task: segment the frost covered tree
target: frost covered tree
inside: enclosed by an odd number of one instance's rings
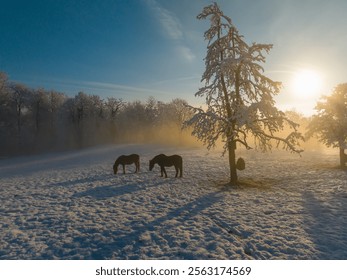
[[[339,84],[330,96],[324,96],[320,102],[318,102],[316,106],[317,114],[313,116],[308,128],[307,137],[317,136],[320,142],[324,143],[326,146],[331,147],[339,148],[340,153],[340,163],[341,167],[344,167],[347,160],[347,156],[343,153],[347,146],[347,83],[344,84]]]
[[[209,149],[214,146],[220,137],[224,143],[224,152],[228,152],[230,172],[230,182],[233,186],[238,183],[236,159],[236,144],[239,143],[248,149],[252,148],[248,138],[254,139],[254,146],[265,151],[271,149],[274,144],[278,146],[282,144],[284,148],[294,152],[301,152],[297,147],[302,135],[297,130],[297,124],[287,119],[284,114],[275,107],[273,96],[279,93],[282,84],[270,79],[263,74],[264,70],[260,64],[266,62],[264,53],[268,53],[273,46],[269,44],[256,44],[248,45],[233,24],[230,18],[224,15],[217,4],[214,3],[205,7],[202,12],[198,15],[197,19],[210,19],[210,27],[205,33],[205,38],[208,42],[205,63],[206,68],[201,80],[206,84],[194,95],[206,98],[206,109],[191,107],[195,115],[184,125],[193,127],[192,134],[205,143]],[[287,137],[283,138],[277,134],[287,125],[293,130]]]

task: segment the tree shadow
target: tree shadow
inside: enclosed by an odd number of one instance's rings
[[[117,237],[113,242],[102,244],[98,249],[93,251],[92,259],[107,259],[114,258],[115,251],[118,259],[128,259],[129,257],[126,246],[136,244],[135,249],[130,257],[133,259],[140,259],[141,255],[140,253],[142,245],[140,238],[141,235],[148,231],[158,231],[162,230],[163,224],[180,216],[180,221],[187,221],[199,214],[204,210],[209,208],[223,198],[217,195],[221,192],[214,192],[203,196],[180,207],[173,209],[163,216],[156,219],[155,220],[136,227],[132,231]],[[173,226],[169,223],[163,226],[169,230],[174,228],[178,225]],[[192,258],[192,256],[188,254],[185,258]],[[115,234],[117,234],[116,230]]]
[[[143,186],[137,183],[129,183],[129,184],[118,186],[120,185],[114,184],[108,185],[95,187],[81,192],[76,193],[71,197],[77,198],[84,197],[88,197],[86,196],[92,197],[96,199],[107,199],[111,197],[121,196],[127,194],[134,193],[143,190],[144,188],[148,188],[148,185],[147,187],[143,187]],[[155,187],[159,186],[164,182],[158,182],[155,184],[150,184],[150,187]]]
[[[110,173],[102,173],[104,174],[99,174],[86,177],[85,178],[73,179],[61,181],[46,184],[45,187],[70,187],[79,184],[89,184],[95,182],[109,182],[110,179],[114,178],[114,175]]]
[[[170,231],[176,229],[177,223],[170,223],[170,220],[177,219],[182,223],[191,219],[216,203],[221,200],[223,196],[218,194],[222,192],[212,192],[196,199],[182,206],[173,209],[162,216],[152,221],[148,222],[136,218],[130,221],[118,228],[107,229],[107,224],[102,232],[98,231],[94,228],[83,228],[83,234],[75,237],[72,241],[64,244],[64,248],[70,248],[71,254],[57,248],[53,254],[60,259],[92,259],[96,260],[113,259],[141,259],[141,249],[144,245],[140,237],[147,232],[162,232],[163,229]],[[130,184],[121,187],[109,186],[99,187],[76,195],[77,197],[86,196],[91,196],[97,199],[103,199],[110,196],[115,196],[137,191],[141,188],[135,185]],[[193,255],[185,253],[180,257],[191,259]],[[47,258],[48,254],[43,252],[42,258]],[[131,247],[131,251],[129,253],[129,247]],[[104,237],[101,240],[100,236]]]
[[[237,184],[231,184],[230,182],[226,183],[223,181],[218,181],[214,182],[214,185],[221,191],[229,191],[253,189],[257,189],[266,191],[272,189],[273,185],[277,184],[280,180],[272,178],[260,178],[256,179],[249,177],[242,177],[242,178],[238,180]]]
[[[326,197],[323,202],[316,198],[315,194],[307,191],[304,194],[305,207],[307,212],[304,216],[305,222],[304,224],[305,230],[310,236],[312,241],[313,241],[318,252],[317,259],[347,259],[347,223],[346,219],[347,213],[347,197],[345,193],[341,193],[333,197],[328,201]]]
[[[95,187],[82,192],[77,193],[72,196],[75,198],[88,197],[92,197],[96,199],[106,199],[112,197],[118,196],[122,196],[122,195],[136,192],[140,190],[142,188],[138,185],[134,184],[129,184],[121,186],[111,185],[96,187]]]

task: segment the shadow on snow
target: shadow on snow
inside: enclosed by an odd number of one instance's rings
[[[305,215],[305,230],[310,235],[312,242],[314,242],[317,251],[317,259],[332,259],[332,255],[334,259],[347,259],[347,229],[345,220],[347,213],[347,197],[345,193],[337,193],[327,204],[325,199],[325,203],[321,201],[311,192],[306,191],[303,195],[305,203],[305,208],[309,215]]]
[[[54,256],[60,259],[72,259],[77,258],[101,260],[102,259],[141,259],[142,240],[140,240],[141,235],[147,232],[160,232],[164,229],[170,231],[175,229],[177,225],[170,224],[170,220],[177,219],[182,223],[191,219],[195,216],[199,214],[204,210],[209,208],[222,199],[221,192],[212,192],[196,199],[180,207],[173,209],[162,216],[152,221],[148,222],[136,219],[118,229],[113,227],[106,231],[107,225],[102,225],[103,231],[99,231],[95,228],[83,227],[83,235],[77,236],[70,242],[63,244],[63,248],[71,248],[70,254],[62,248],[55,247]],[[111,186],[98,187],[78,194],[75,197],[91,196],[97,199],[103,199],[107,197],[120,195],[132,192],[136,192],[141,187],[130,184],[119,187]],[[186,252],[176,257],[188,259],[193,259],[194,255]],[[43,253],[41,258],[47,258],[47,254]],[[104,237],[100,240],[100,236]],[[131,249],[129,253],[129,246]]]

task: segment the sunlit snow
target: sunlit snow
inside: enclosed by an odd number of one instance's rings
[[[266,154],[243,151],[242,156],[246,161],[246,170],[239,173],[243,186],[237,189],[226,189],[224,183],[228,181],[227,159],[216,152],[207,153],[205,149],[177,149],[143,145],[125,145],[102,147],[65,153],[0,160],[0,241],[0,259],[347,259],[347,171],[338,169],[338,156],[333,153],[304,153],[301,158],[297,155],[281,152]],[[148,160],[160,153],[172,154],[177,153],[183,156],[183,178],[174,178],[175,168],[167,168],[168,179],[161,178],[158,165],[152,172],[148,171]],[[141,172],[134,175],[135,166],[126,166],[126,174],[113,175],[112,164],[120,154],[138,153],[141,157]]]

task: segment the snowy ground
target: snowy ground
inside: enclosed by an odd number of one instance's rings
[[[1,159],[0,164],[0,259],[347,259],[347,171],[336,168],[338,161],[336,153],[304,153],[302,158],[288,153],[278,152],[267,154],[243,152],[247,166],[245,171],[239,173],[241,178],[246,184],[240,189],[225,189],[224,184],[227,180],[226,158],[221,158],[219,153],[207,153],[205,149],[167,149],[143,145],[126,145],[111,147],[102,147],[75,152],[11,159]],[[174,178],[174,168],[167,168],[169,178],[162,179],[157,165],[152,172],[148,172],[148,160],[161,151],[168,154],[179,153],[184,157],[184,178]],[[138,152],[141,157],[141,172],[133,175],[134,166],[128,167],[129,174],[113,175],[112,164],[118,155]]]

